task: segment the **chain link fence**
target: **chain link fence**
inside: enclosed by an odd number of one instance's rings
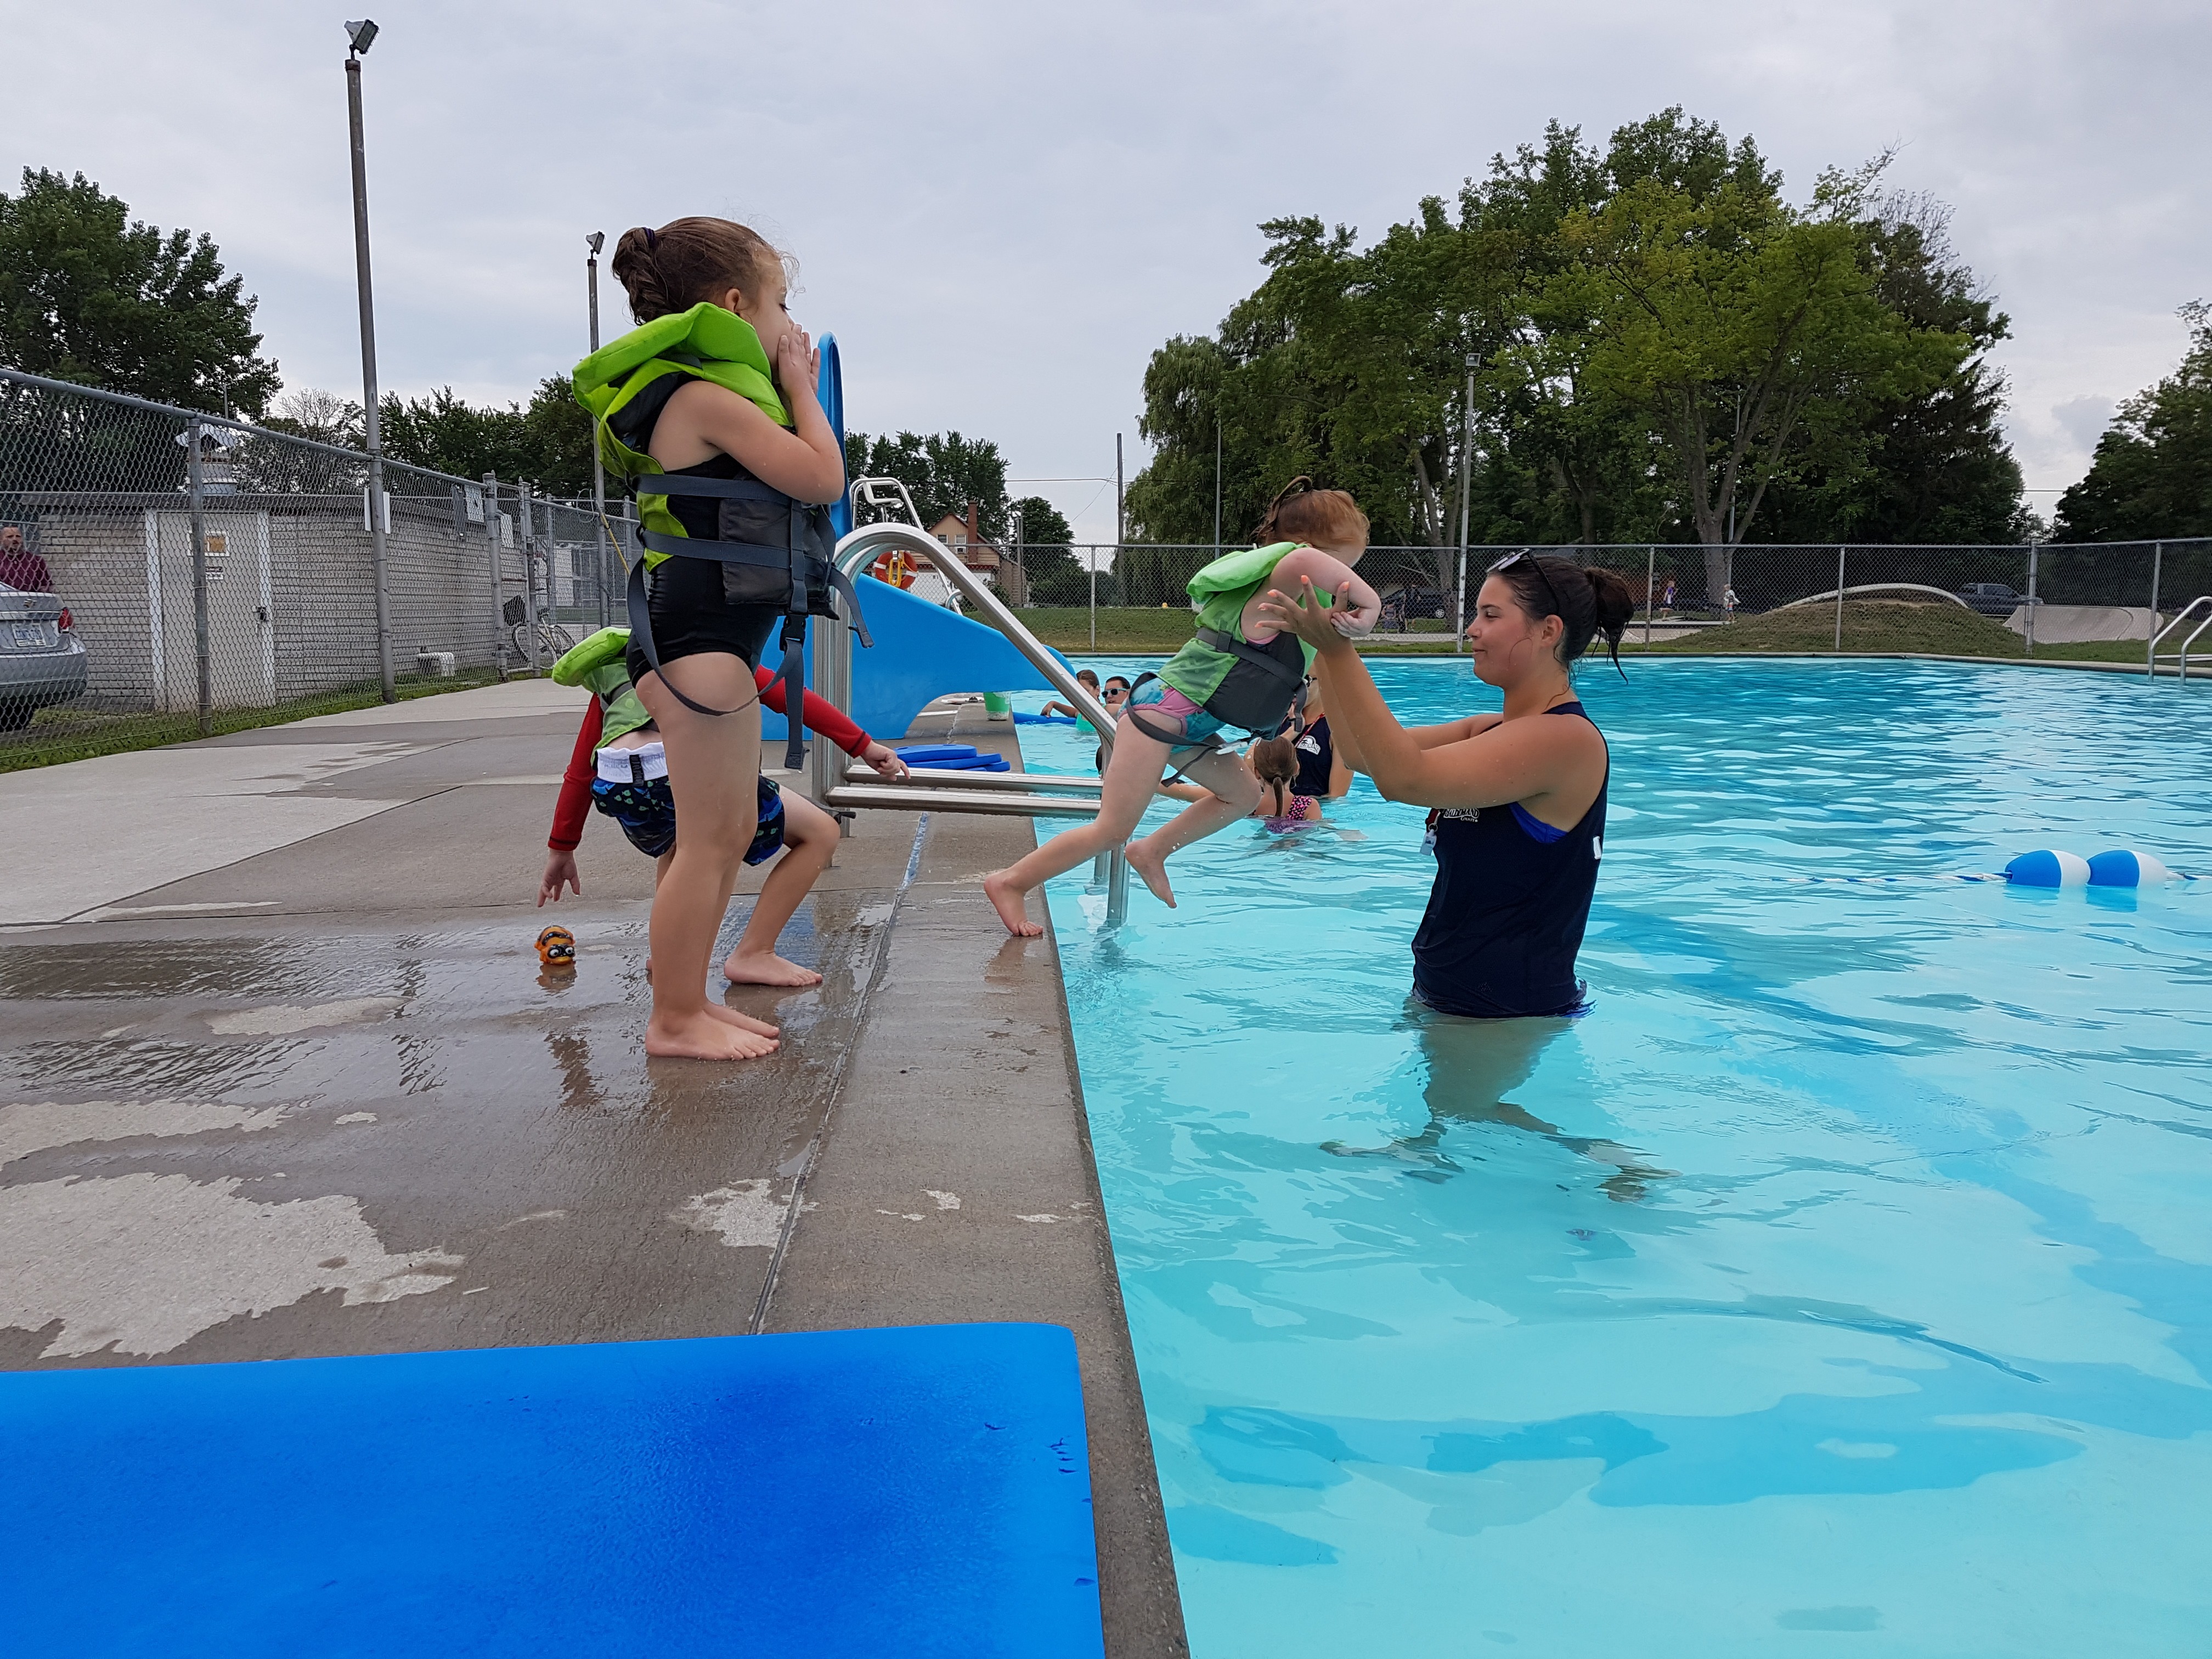
[[[1490,566],[1515,551],[1533,550],[1617,571],[1628,585],[1637,607],[1630,640],[1657,644],[1787,611],[1806,612],[1768,630],[1807,647],[1887,649],[1902,607],[1930,606],[1977,615],[2017,635],[2022,651],[2060,641],[2056,636],[2143,642],[2197,596],[2212,594],[2212,538],[2095,544],[1973,545],[1649,545],[1519,547],[1370,547],[1358,569],[1384,600],[1381,632],[1411,641],[1454,639]],[[1027,604],[1041,608],[1185,609],[1188,578],[1224,550],[1209,545],[1089,544],[1011,549],[1024,568]],[[1826,640],[1816,640],[1820,606],[1832,623]]]
[[[374,520],[367,454],[230,420],[0,368],[0,766],[209,734],[391,691],[402,695],[541,668],[569,643],[617,615],[636,527],[629,517],[533,495],[529,484],[459,478],[386,459]]]
[[[189,738],[376,697],[540,670],[587,631],[618,620],[637,528],[627,506],[601,514],[587,501],[548,500],[526,483],[452,477],[386,459],[373,515],[368,455],[251,424],[0,368],[0,767]],[[1945,607],[2013,630],[2024,651],[2052,643],[2061,611],[2076,638],[2142,641],[2197,596],[2212,594],[2212,541],[2027,546],[1612,546],[1537,549],[1620,573],[1638,604],[1632,641],[1694,644],[1701,630],[1758,623],[1780,648],[1896,649],[1898,617]],[[1188,579],[1223,550],[1209,545],[1030,544],[988,550],[990,579],[1018,606],[1069,609],[1185,611]],[[1381,632],[1406,642],[1452,643],[1488,566],[1516,548],[1374,547],[1359,568],[1385,601]]]

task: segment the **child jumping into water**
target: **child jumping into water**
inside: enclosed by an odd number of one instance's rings
[[[1065,832],[1006,869],[985,877],[984,890],[1009,932],[1025,938],[1042,932],[1025,914],[1029,890],[1124,841],[1137,826],[1170,761],[1209,793],[1158,830],[1127,848],[1128,861],[1154,895],[1173,908],[1176,901],[1164,865],[1175,851],[1248,815],[1259,799],[1261,784],[1243,759],[1214,741],[1227,726],[1273,734],[1292,704],[1313,653],[1311,647],[1258,619],[1253,607],[1267,590],[1310,576],[1316,591],[1345,596],[1331,620],[1347,638],[1370,632],[1381,611],[1380,597],[1352,569],[1366,549],[1368,521],[1348,493],[1313,489],[1301,477],[1275,499],[1255,534],[1259,546],[1218,559],[1192,577],[1188,591],[1202,603],[1194,638],[1156,674],[1141,677],[1120,714],[1104,777],[1100,813],[1092,823]]]

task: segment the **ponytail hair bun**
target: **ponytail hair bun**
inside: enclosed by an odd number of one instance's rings
[[[779,277],[788,280],[789,270],[786,258],[751,228],[725,219],[690,216],[658,228],[635,227],[623,233],[609,266],[627,293],[634,321],[641,325],[659,317],[685,311],[736,288],[749,301]]]
[[[1247,759],[1261,783],[1273,789],[1275,804],[1273,816],[1279,817],[1287,811],[1287,787],[1295,781],[1298,769],[1297,755],[1292,739],[1284,735],[1256,740],[1248,748]]]
[[[1601,637],[1607,642],[1610,660],[1626,678],[1619,660],[1619,647],[1634,609],[1632,592],[1624,576],[1608,568],[1581,566],[1568,559],[1552,555],[1531,555],[1495,570],[1490,577],[1509,586],[1520,609],[1536,623],[1557,614],[1564,624],[1557,651],[1561,663],[1570,665],[1585,653],[1594,638]]]

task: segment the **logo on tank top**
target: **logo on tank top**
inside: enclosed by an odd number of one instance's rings
[[[1592,837],[1592,851],[1594,861],[1601,859],[1602,852],[1601,837],[1595,836]]]

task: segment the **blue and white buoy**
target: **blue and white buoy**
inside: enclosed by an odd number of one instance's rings
[[[2005,866],[2004,874],[2010,884],[2045,888],[2073,888],[2088,885],[2092,879],[2091,862],[2073,853],[2044,848],[2017,856]]]
[[[2087,883],[2095,886],[2131,888],[2156,885],[2179,878],[2175,873],[2154,856],[2128,849],[2117,849],[2099,854],[2087,860]]]

